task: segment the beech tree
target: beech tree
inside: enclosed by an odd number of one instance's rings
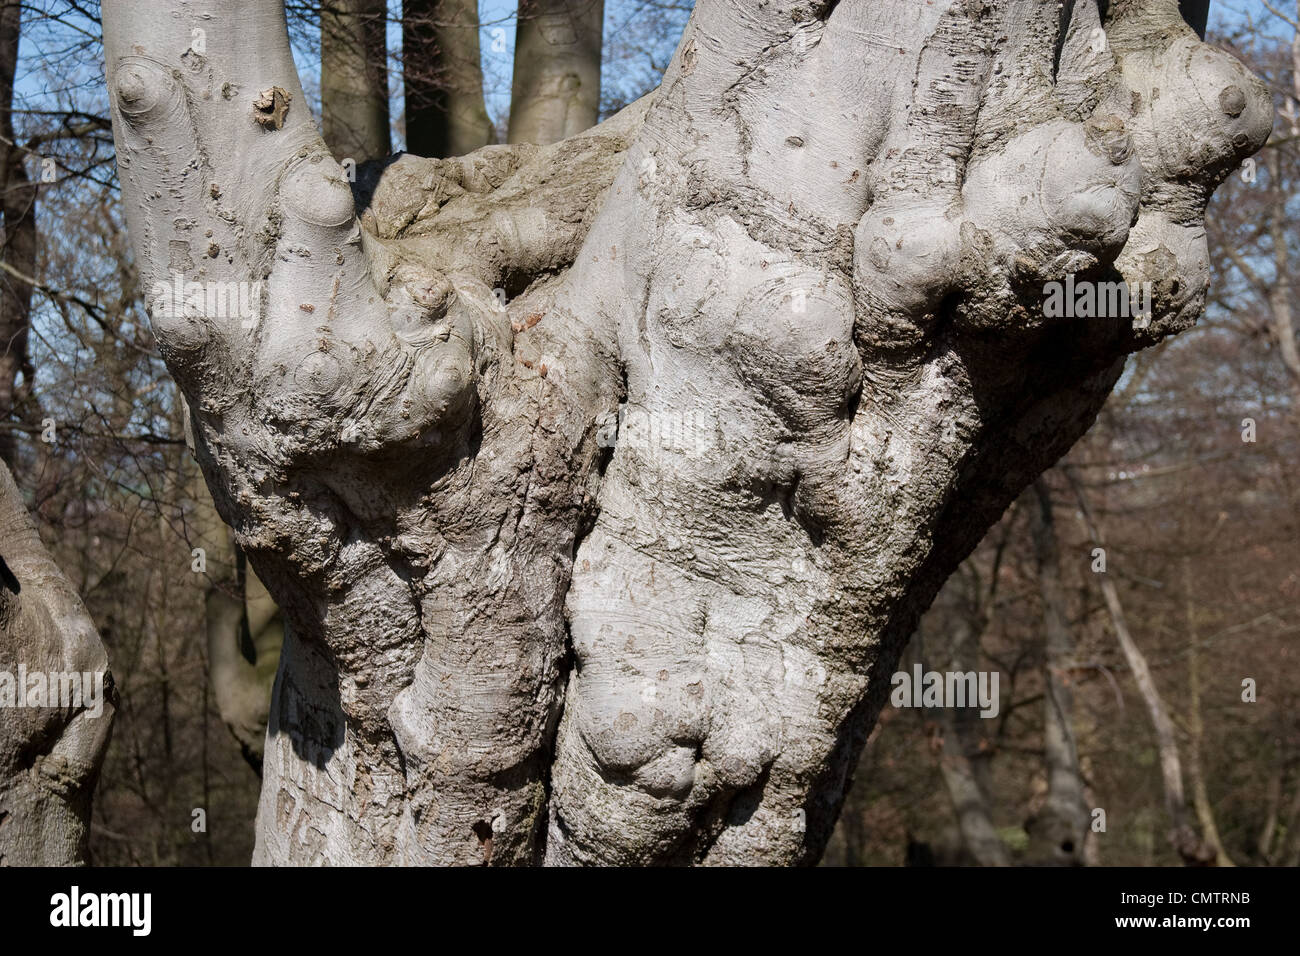
[[[521,0],[518,12],[508,142],[551,143],[593,127],[599,116],[604,0]]]
[[[979,0],[699,1],[659,89],[593,129],[550,145],[487,146],[464,157],[372,164],[351,184],[307,115],[277,0],[176,0],[162,17],[149,4],[104,0],[105,49],[123,198],[157,342],[187,402],[196,453],[220,515],[288,620],[267,733],[255,863],[814,863],[825,847],[860,747],[887,698],[899,653],[941,584],[1010,503],[1086,431],[1131,353],[1191,326],[1203,310],[1209,271],[1202,217],[1212,190],[1268,137],[1273,115],[1267,90],[1231,56],[1200,41],[1172,0]],[[1150,283],[1151,314],[1046,315],[1045,284]],[[235,282],[262,290],[251,321],[201,304]]]
[[[117,700],[103,644],[77,592],[47,552],[6,465],[0,461],[0,635],[0,669],[8,686],[3,697],[4,718],[0,723],[0,866],[65,866],[86,863],[91,799],[108,742]],[[59,698],[60,675],[80,678],[83,674],[101,681],[95,689],[79,687],[75,701]],[[39,673],[39,680],[28,682],[25,676]],[[88,698],[92,692],[99,697],[93,704]]]
[[[409,151],[421,156],[440,157],[467,153],[493,141],[493,127],[485,106],[480,51],[477,0],[404,0],[402,7],[402,61],[405,96],[405,132]],[[323,107],[329,112],[331,105],[327,100]],[[367,152],[363,158],[377,158]]]
[[[350,158],[355,162],[386,156],[391,150],[389,115],[386,33],[386,3],[382,0],[326,0],[320,7],[322,132],[325,142],[340,160]]]

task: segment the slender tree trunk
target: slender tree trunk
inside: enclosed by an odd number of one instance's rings
[[[1293,316],[1293,290],[1290,273],[1290,259],[1291,245],[1287,235],[1287,221],[1286,198],[1281,177],[1281,164],[1277,148],[1269,151],[1267,158],[1269,174],[1270,202],[1268,217],[1268,227],[1273,253],[1273,277],[1267,288],[1267,298],[1269,302],[1273,336],[1279,347],[1279,354],[1293,391],[1297,408],[1300,415],[1300,348]],[[1290,46],[1291,60],[1292,96],[1295,102],[1300,103],[1300,29],[1296,29]],[[1297,17],[1300,18],[1300,3],[1296,4]]]
[[[1170,0],[1110,4],[1104,52],[1088,48],[1101,20],[1092,0],[1074,4],[1056,67],[1061,11],[1037,0],[941,4],[699,1],[659,92],[588,132],[548,146],[493,147],[462,162],[407,160],[367,172],[360,204],[302,108],[281,4],[272,0],[176,0],[172,18],[125,0],[104,0],[105,49],[123,198],[160,348],[189,403],[197,455],[219,512],[289,620],[271,713],[254,859],[260,863],[814,863],[824,850],[857,755],[887,696],[898,657],[936,591],[1013,499],[1088,428],[1131,352],[1190,326],[1204,305],[1203,213],[1208,194],[1272,128],[1267,90],[1229,55],[1200,44]],[[1152,320],[1060,321],[1043,306],[1043,287],[1083,268],[1152,284]],[[174,307],[163,280],[267,283],[255,319],[242,323]],[[237,17],[241,31],[210,31],[204,63],[179,65],[193,23]]]
[[[0,461],[14,467],[17,447],[17,427],[23,420],[22,406],[31,389],[34,372],[29,358],[28,340],[33,287],[29,278],[35,276],[37,243],[36,210],[37,185],[30,180],[25,167],[27,152],[17,144],[13,120],[14,82],[19,50],[21,9],[20,0],[0,0],[0,218],[4,227],[0,243]],[[17,384],[20,374],[24,384]]]
[[[521,0],[518,14],[508,142],[547,144],[572,136],[596,124],[599,114],[604,0]]]
[[[1266,865],[1271,865],[1273,858],[1273,849],[1276,835],[1278,831],[1279,813],[1281,808],[1282,792],[1285,774],[1285,761],[1278,759],[1275,771],[1270,777],[1266,795],[1266,807],[1264,824],[1257,839],[1256,850],[1259,859]]]
[[[1069,626],[1051,491],[1042,477],[1033,486],[1036,507],[1030,507],[1044,629],[1044,757],[1048,786],[1046,803],[1030,826],[1031,856],[1040,863],[1082,865],[1088,818],[1074,727],[1073,691],[1070,678],[1076,665],[1075,642]]]
[[[386,32],[387,26],[387,0],[325,0],[320,12],[321,28],[321,66],[322,134],[329,149],[340,162],[350,158],[355,166],[367,160],[386,158],[391,152]]]
[[[1293,867],[1300,866],[1300,783],[1298,783],[1286,816],[1286,835],[1284,844],[1278,856],[1278,861],[1282,866]]]
[[[1145,657],[1134,640],[1129,630],[1118,591],[1109,575],[1104,573],[1097,576],[1116,636],[1140,694],[1149,713],[1156,737],[1166,808],[1171,826],[1169,837],[1174,848],[1186,864],[1204,864],[1214,858],[1214,851],[1202,841],[1188,819],[1182,767],[1173,722],[1156,685]],[[1082,486],[1070,476],[1080,510],[1081,522],[1087,535],[1096,547],[1105,548],[1105,543]]]
[[[1216,866],[1231,866],[1235,865],[1222,844],[1202,768],[1202,754],[1204,739],[1203,721],[1201,711],[1201,669],[1199,640],[1193,599],[1191,561],[1185,554],[1181,559],[1188,644],[1188,773],[1192,788],[1193,804],[1204,841],[1214,853]]]
[[[1006,866],[1010,864],[1009,854],[995,827],[989,794],[988,740],[979,732],[980,719],[975,711],[968,708],[945,707],[938,712],[943,736],[939,763],[945,786],[952,802],[962,840],[971,857],[981,866]],[[941,649],[931,657],[930,665],[940,670],[964,672],[979,668],[979,639],[978,612],[960,591],[961,581],[954,577],[936,599],[936,608],[942,611],[936,622],[941,635],[932,635],[925,645]]]
[[[406,94],[405,119],[407,150],[419,156],[434,157],[462,156],[493,141],[493,129],[484,101],[477,0],[403,0],[403,74]]]
[[[47,553],[7,467],[0,462],[0,860],[0,865],[21,866],[81,865],[86,863],[92,795],[109,739],[117,698],[102,642],[75,589]],[[61,699],[55,695],[67,679],[68,690]]]

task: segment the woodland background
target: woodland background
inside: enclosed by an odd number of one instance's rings
[[[1300,281],[1300,10],[1251,1],[1215,4],[1208,39],[1230,49],[1273,86],[1279,119],[1269,146],[1218,191],[1207,217],[1214,276],[1207,315],[1196,329],[1134,357],[1092,431],[1013,506],[943,590],[899,666],[1000,671],[1002,701],[996,719],[967,719],[953,711],[886,709],[867,744],[826,865],[1026,864],[1175,865],[1183,861],[1169,839],[1172,812],[1185,812],[1208,848],[1195,863],[1300,865],[1300,391],[1293,286]],[[221,657],[206,636],[222,606],[232,610],[231,640],[263,687],[274,669],[275,619],[236,556],[211,543],[223,537],[185,443],[175,390],[153,343],[124,234],[104,85],[97,3],[77,0],[0,1],[0,456],[9,464],[47,543],[99,624],[122,701],[94,801],[91,858],[99,865],[246,865],[259,782],[257,728],[233,735],[217,702]],[[606,0],[601,82],[602,118],[653,88],[671,56],[691,6],[666,0]],[[480,3],[483,100],[499,141],[506,139],[517,16],[514,3]],[[1047,777],[1072,741],[1084,811],[1105,810],[1106,832],[1086,831],[1079,846],[1046,824]],[[311,108],[321,115],[321,3],[290,1],[291,29]],[[403,62],[403,4],[392,3],[386,24],[393,147],[406,146],[405,88],[422,64]],[[1162,749],[1179,754],[1179,780],[1162,773]],[[192,571],[195,546],[210,552],[208,571]],[[1152,713],[1167,715],[1169,731],[1162,740]],[[206,831],[192,828],[196,807],[206,811]],[[1242,700],[1247,677],[1255,682],[1255,701]]]

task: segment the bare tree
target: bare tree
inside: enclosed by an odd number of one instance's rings
[[[173,282],[266,283],[255,322],[213,318],[151,295],[153,331],[190,408],[196,450],[219,511],[289,620],[271,714],[255,861],[602,862],[800,863],[818,859],[837,814],[849,769],[882,705],[899,652],[940,585],[1007,505],[1086,430],[1121,371],[1124,355],[1188,327],[1202,311],[1208,274],[1201,217],[1214,187],[1269,135],[1268,93],[1235,59],[1198,41],[1171,0],[1116,0],[1102,19],[1091,0],[1066,9],[1025,0],[946,4],[777,2],[739,16],[731,0],[698,3],[659,92],[587,134],[541,150],[496,148],[424,178],[382,175],[360,208],[301,104],[280,2],[235,1],[179,2],[173,19],[121,0],[104,4],[105,44],[122,188],[145,290]],[[1110,309],[1080,322],[1044,308],[1045,284],[1070,277],[1151,286],[1149,322]],[[179,68],[194,23],[210,15],[206,57]],[[603,200],[594,218],[572,205],[578,179]],[[521,292],[502,309],[494,292],[509,275]],[[616,166],[609,189],[590,178]]]
[[[1170,823],[1169,839],[1181,858],[1189,864],[1204,864],[1215,857],[1215,849],[1205,843],[1189,819],[1182,766],[1174,723],[1168,708],[1155,683],[1146,657],[1133,638],[1116,586],[1110,577],[1100,574],[1098,580],[1115,634],[1150,717],[1156,737],[1165,804]],[[1082,487],[1076,480],[1071,483],[1079,508],[1080,520],[1094,546],[1105,551],[1105,540]]]
[[[980,720],[971,709],[946,707],[940,710],[938,717],[942,737],[939,748],[940,769],[951,800],[964,847],[977,864],[987,866],[1005,866],[1010,864],[1010,856],[995,827],[989,780],[990,740],[979,729]],[[928,655],[937,669],[965,673],[978,669],[980,637],[988,618],[988,599],[960,568],[940,592],[925,620],[934,622],[936,634],[925,646],[938,648]]]
[[[1075,865],[1082,863],[1088,820],[1074,724],[1072,677],[1076,667],[1075,642],[1068,616],[1050,487],[1042,477],[1033,484],[1033,501],[1029,509],[1043,613],[1044,757],[1048,788],[1045,805],[1029,827],[1033,854],[1038,861],[1056,864]]]

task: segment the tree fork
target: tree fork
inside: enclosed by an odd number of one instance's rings
[[[899,652],[937,589],[1009,503],[1088,428],[1130,352],[1190,326],[1202,310],[1208,269],[1201,218],[1212,189],[1269,135],[1269,95],[1233,58],[1198,41],[1171,0],[1112,4],[1104,24],[1093,1],[1074,4],[1056,65],[1057,7],[1023,0],[931,4],[700,1],[660,88],[627,146],[594,146],[595,168],[621,154],[612,183],[585,194],[600,211],[552,206],[564,240],[530,223],[520,154],[486,154],[438,174],[500,182],[432,212],[423,203],[385,243],[373,193],[361,211],[305,114],[278,2],[177,3],[178,17],[162,22],[119,0],[104,5],[109,80],[125,203],[146,289],[175,270],[187,281],[263,281],[266,290],[252,327],[151,301],[155,334],[191,409],[197,453],[221,514],[289,619],[268,739],[255,860],[267,863],[812,863],[822,854],[860,746],[885,700]],[[1043,314],[1044,283],[1076,279],[1152,284],[1152,315],[1060,320]],[[514,268],[520,289],[503,308],[488,281]],[[190,28],[208,23],[207,55],[187,53]],[[470,212],[498,206],[476,231]]]

